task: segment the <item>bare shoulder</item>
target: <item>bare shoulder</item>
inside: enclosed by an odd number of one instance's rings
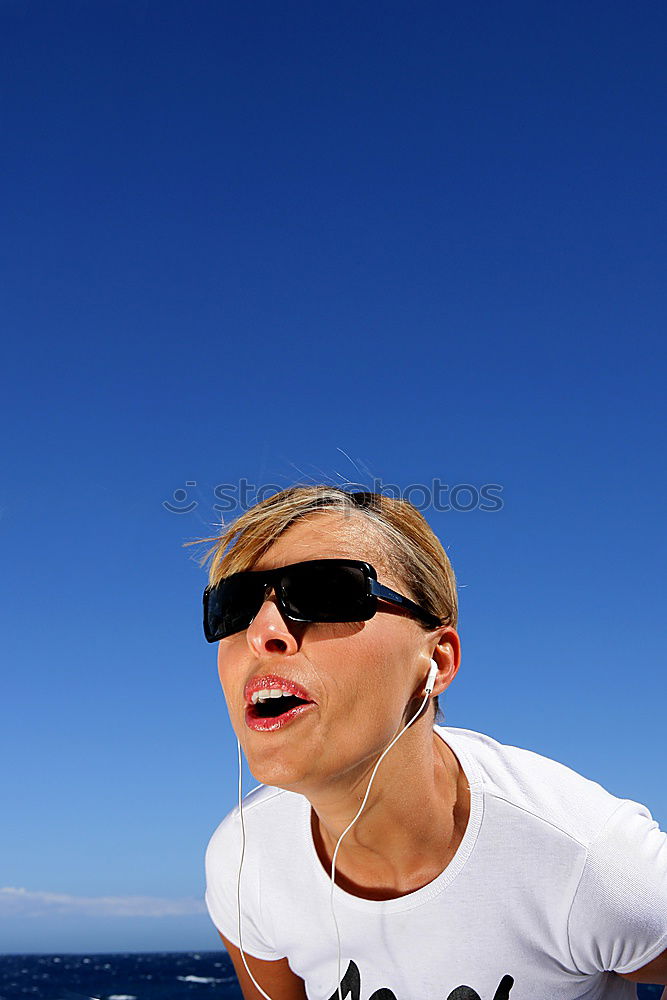
[[[246,953],[245,958],[252,975],[272,1000],[307,1000],[304,981],[290,969],[287,958],[274,961],[261,960]],[[221,934],[219,934],[232,960],[241,989],[245,1000],[264,1000],[263,996],[253,983],[247,972],[239,949]]]

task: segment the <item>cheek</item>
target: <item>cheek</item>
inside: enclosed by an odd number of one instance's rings
[[[376,643],[370,642],[362,644],[357,644],[332,660],[330,670],[330,679],[332,698],[347,717],[363,718],[370,722],[385,717],[387,712],[391,712],[391,705],[396,699],[395,684],[392,683],[387,665],[389,653]]]
[[[219,648],[217,660],[217,669],[219,681],[223,691],[223,693],[228,704],[232,695],[233,682],[232,677],[232,662],[230,656],[225,654],[225,651]]]
[[[409,682],[410,664],[414,651],[406,641],[402,634],[387,636],[387,629],[382,633],[382,640],[370,642],[364,656],[357,661],[360,665],[359,689],[366,708],[382,721],[400,720],[410,700],[410,686]]]

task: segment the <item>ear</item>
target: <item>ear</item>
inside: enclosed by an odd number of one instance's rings
[[[430,655],[436,662],[438,666],[438,672],[432,694],[436,696],[443,692],[450,685],[457,673],[461,662],[461,644],[459,635],[453,627],[447,626],[441,633],[437,644]]]

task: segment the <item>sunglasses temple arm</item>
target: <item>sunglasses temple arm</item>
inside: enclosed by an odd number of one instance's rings
[[[418,617],[434,627],[441,624],[440,619],[428,612],[412,601],[389,588],[379,583],[375,580],[371,580],[371,593],[378,597],[385,599],[410,611]]]

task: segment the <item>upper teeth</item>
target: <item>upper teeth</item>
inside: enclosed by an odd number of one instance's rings
[[[253,692],[251,699],[253,705],[260,701],[265,701],[271,698],[278,698],[284,696],[291,696],[293,693],[284,689],[276,688],[274,689],[265,689]]]

